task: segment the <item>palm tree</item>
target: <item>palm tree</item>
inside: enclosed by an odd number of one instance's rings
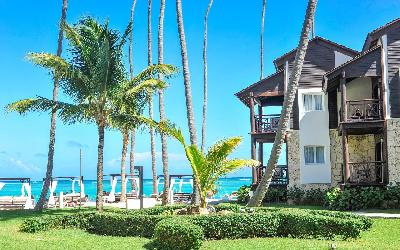
[[[189,131],[190,137],[190,142],[193,146],[198,144],[194,116],[193,108],[192,103],[192,97],[190,79],[190,74],[188,60],[187,50],[186,45],[186,41],[184,29],[183,17],[182,8],[182,4],[181,0],[176,0],[176,10],[177,16],[178,30],[180,41],[181,52],[183,71],[184,82],[186,103],[188,124]],[[192,204],[199,204],[200,201],[198,191],[195,187],[193,194]],[[193,180],[196,182],[196,179]],[[197,187],[197,185],[194,186]]]
[[[50,139],[49,143],[48,158],[46,174],[39,200],[38,201],[35,207],[35,211],[41,211],[45,202],[46,197],[48,192],[53,170],[53,165],[55,141],[56,125],[56,121],[57,113],[55,108],[51,113]],[[60,23],[60,28],[58,36],[57,56],[61,56],[62,50],[63,32],[62,28],[65,22],[67,10],[68,0],[63,0],[63,2]],[[58,91],[59,79],[55,77],[54,78],[53,97],[53,101],[57,101],[58,97]]]
[[[207,48],[208,40],[207,42],[208,34],[208,16],[212,6],[214,0],[210,0],[209,5],[208,5],[204,19],[204,37],[203,52],[204,72],[204,92],[203,109],[203,113],[202,122],[203,120],[202,127],[202,136],[201,151],[203,152],[205,151],[206,131],[206,123],[207,103],[208,88],[207,77]]]
[[[153,180],[153,194],[158,194],[157,176],[156,169],[156,152],[155,137],[155,133],[154,128],[150,128],[151,153],[152,178]],[[148,66],[152,65],[152,29],[151,25],[152,25],[151,21],[152,13],[152,0],[148,0]],[[153,109],[153,100],[152,96],[150,96],[149,103],[149,115],[150,119],[153,119],[154,114]]]
[[[207,153],[202,153],[198,146],[193,144],[187,145],[180,129],[167,122],[161,121],[158,126],[160,131],[174,138],[182,145],[193,172],[193,178],[199,191],[200,205],[200,213],[207,213],[206,202],[207,194],[216,189],[216,183],[220,177],[245,166],[258,166],[259,162],[254,160],[232,159],[226,159],[238,146],[242,142],[242,137],[234,137],[221,140],[213,145],[208,151]]]
[[[294,100],[296,94],[306,52],[308,46],[310,31],[314,17],[317,1],[318,0],[309,0],[304,21],[299,43],[298,45],[294,62],[294,67],[290,74],[289,83],[285,94],[284,101],[279,122],[278,129],[265,173],[260,182],[254,194],[248,202],[248,206],[259,206],[268,190],[271,180],[281,152],[284,141],[284,136],[287,131]]]
[[[261,81],[263,79],[264,63],[264,26],[265,14],[266,4],[266,0],[263,0],[262,12],[261,33],[261,37],[260,54],[260,63],[261,67],[260,68],[261,72],[260,79]]]
[[[135,135],[136,131],[134,127],[131,131],[131,138],[130,157],[130,173],[134,175],[134,155],[135,139]],[[133,32],[130,33],[129,42],[129,62],[130,76],[132,80],[134,76],[133,63]],[[133,26],[134,16],[134,12],[136,4],[136,0],[133,0],[132,9],[131,7],[130,23],[132,23],[132,28]],[[135,182],[132,178],[131,183],[131,187],[133,191],[135,188]]]
[[[168,201],[169,181],[168,156],[167,138],[165,134],[161,134],[162,158],[163,169],[164,183],[162,201],[162,205],[168,204],[169,200]],[[158,64],[163,64],[163,40],[164,24],[165,4],[165,0],[160,0],[160,11],[158,29]],[[160,89],[158,92],[159,96],[159,107],[160,119],[161,121],[166,119],[165,111],[164,106],[164,90]],[[162,80],[162,75],[159,75],[159,79]]]
[[[110,120],[110,125],[115,128],[119,129],[122,135],[123,141],[122,145],[121,164],[121,201],[126,201],[126,157],[129,140],[129,131],[142,125],[146,125],[139,119],[135,119],[131,117],[142,117],[143,110],[150,97],[153,95],[154,91],[165,88],[167,85],[164,81],[155,79],[157,75],[164,75],[168,77],[177,72],[176,71],[175,67],[171,65],[156,65],[148,67],[142,72],[135,77],[121,85],[121,90],[114,92],[116,93],[112,99],[113,107],[112,116]]]
[[[103,207],[103,166],[104,132],[108,126],[112,109],[111,100],[116,91],[120,89],[119,85],[125,80],[125,70],[122,61],[122,48],[131,30],[131,23],[121,37],[118,31],[109,29],[107,20],[104,24],[100,24],[91,17],[82,18],[75,26],[64,25],[65,34],[70,44],[71,50],[71,59],[69,62],[58,56],[46,53],[33,53],[27,57],[36,64],[50,70],[56,77],[60,79],[61,87],[65,93],[72,99],[73,103],[67,103],[48,99],[41,97],[26,99],[13,103],[7,106],[8,111],[16,111],[22,114],[31,111],[48,111],[54,109],[59,110],[59,115],[62,121],[69,124],[79,122],[92,122],[97,125],[98,133],[97,191],[96,198],[96,210],[101,211]]]

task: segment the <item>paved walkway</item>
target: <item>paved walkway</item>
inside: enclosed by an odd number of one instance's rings
[[[396,219],[400,219],[400,214],[381,213],[377,213],[361,212],[353,212],[353,213],[364,216],[374,218],[381,218]]]

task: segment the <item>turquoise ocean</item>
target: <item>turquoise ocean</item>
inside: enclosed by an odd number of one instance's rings
[[[214,198],[222,198],[223,196],[231,194],[233,191],[237,191],[242,185],[251,185],[251,178],[247,177],[236,177],[234,178],[221,178],[217,184],[217,193]],[[2,189],[0,191],[0,196],[16,196],[21,195],[21,190],[22,184],[16,180],[11,182],[6,182]],[[89,200],[95,200],[97,182],[94,180],[84,180],[84,192],[89,196]],[[60,192],[67,193],[72,193],[72,182],[69,180],[59,180],[55,191],[58,195]],[[31,181],[32,194],[36,200],[39,198],[42,186],[42,181],[35,181]],[[143,183],[144,187],[144,194],[147,198],[152,194],[152,179],[144,179]],[[192,187],[186,179],[181,187],[181,192],[192,192]],[[109,192],[111,189],[111,184],[109,180],[104,180],[103,185],[103,190]],[[173,186],[174,192],[178,192],[180,188],[180,184],[178,180]],[[120,192],[121,184],[119,179],[116,188],[116,192]],[[159,194],[163,188],[163,183],[159,183],[158,188]],[[75,192],[79,192],[79,186],[77,182],[75,184]],[[129,192],[131,188],[130,182],[128,182],[127,188]]]

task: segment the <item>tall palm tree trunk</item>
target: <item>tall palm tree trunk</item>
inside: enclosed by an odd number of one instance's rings
[[[206,139],[206,121],[207,105],[208,91],[207,60],[207,55],[208,35],[208,16],[212,6],[214,0],[210,0],[209,4],[206,11],[204,19],[204,33],[203,52],[204,72],[204,94],[203,107],[202,128],[202,136],[201,149],[204,154],[205,149]]]
[[[131,129],[131,137],[130,158],[130,172],[133,176],[134,172],[134,157],[135,137],[135,133],[136,133],[135,129]],[[135,78],[134,77],[133,64],[133,35],[133,31],[131,31],[129,39],[129,66],[131,79]],[[130,21],[132,24],[133,28],[134,12],[136,4],[136,0],[133,0],[132,8],[131,9]],[[133,177],[131,180],[131,189],[134,190],[136,189],[136,185]]]
[[[261,33],[261,37],[260,54],[260,69],[261,73],[260,76],[260,80],[264,79],[263,78],[264,64],[264,24],[265,16],[266,4],[266,0],[263,0],[262,13]]]
[[[129,133],[127,130],[123,130],[125,131],[122,131],[123,141],[121,159],[121,201],[124,202],[126,201],[126,162],[127,150],[129,142]]]
[[[260,205],[268,189],[284,143],[284,136],[289,127],[290,115],[292,112],[293,103],[295,98],[302,69],[308,45],[311,27],[314,18],[317,0],[309,0],[304,21],[300,39],[297,49],[293,69],[290,73],[290,77],[287,91],[285,94],[283,106],[281,113],[281,117],[279,121],[278,129],[268,163],[266,171],[259,184],[254,194],[248,203],[248,206],[254,207]]]
[[[180,41],[181,53],[183,69],[184,82],[186,102],[188,123],[190,138],[190,143],[193,145],[197,145],[197,135],[196,131],[194,115],[192,103],[192,97],[190,79],[190,75],[187,52],[183,18],[182,8],[182,4],[181,0],[176,0],[176,10],[177,16],[178,30]],[[196,178],[193,178],[194,184],[192,203],[198,205],[200,201],[199,198],[199,191],[196,182]]]
[[[54,152],[56,131],[56,127],[57,109],[54,108],[52,111],[51,116],[50,137],[49,142],[48,158],[46,174],[39,200],[38,201],[35,207],[35,211],[41,211],[43,208],[49,188],[51,180],[53,168],[54,158]],[[66,18],[67,8],[68,4],[68,0],[63,0],[62,10],[61,13],[60,28],[58,36],[57,56],[61,56],[62,51],[63,31],[62,27],[65,22]],[[58,97],[58,80],[57,76],[54,76],[53,99],[53,101],[57,101]]]
[[[162,133],[161,135],[162,157],[163,170],[164,180],[163,194],[162,201],[162,205],[165,205],[169,203],[169,179],[168,158],[168,154],[167,139],[166,135]],[[163,40],[164,24],[165,4],[165,0],[160,0],[160,10],[158,30],[158,64],[163,64]],[[159,89],[159,104],[160,122],[166,119],[165,111],[164,106],[164,91]],[[160,74],[158,79],[162,80],[162,76]]]
[[[158,194],[157,176],[156,169],[156,152],[155,137],[155,133],[154,128],[150,128],[151,153],[152,178],[153,180],[153,194]],[[148,66],[152,65],[152,29],[151,25],[152,9],[152,0],[148,0]],[[153,119],[154,114],[153,113],[153,99],[151,95],[149,102],[149,119]]]
[[[98,125],[98,153],[97,174],[97,184],[96,205],[96,210],[98,211],[102,211],[103,209],[103,167],[104,147],[104,137],[105,127],[104,122],[99,122]]]

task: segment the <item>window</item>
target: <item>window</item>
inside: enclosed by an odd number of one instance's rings
[[[305,146],[304,149],[304,153],[305,163],[306,165],[315,164],[323,164],[325,163],[324,154],[324,147],[322,146]]]
[[[304,109],[307,113],[307,111],[322,111],[323,109],[323,103],[322,94],[306,94],[304,95],[303,96]]]

